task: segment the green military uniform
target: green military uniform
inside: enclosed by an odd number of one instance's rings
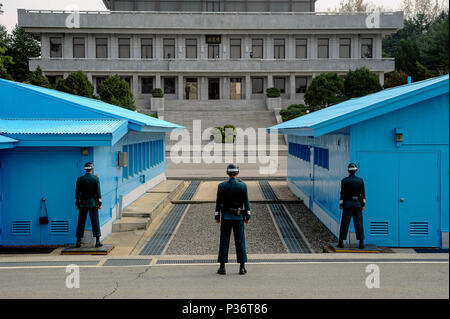
[[[362,209],[365,205],[365,188],[363,179],[354,175],[350,175],[341,181],[340,205],[343,210],[340,227],[339,237],[339,241],[346,240],[347,238],[347,234],[351,218],[353,217],[353,220],[357,239],[361,241],[364,240]]]
[[[228,258],[229,244],[231,232],[233,230],[236,248],[237,260],[238,263],[243,263],[247,261],[246,247],[245,242],[245,234],[244,221],[248,220],[251,218],[247,187],[245,183],[235,178],[229,178],[229,180],[221,183],[218,187],[216,205],[215,220],[221,220],[220,249],[219,247],[218,263],[228,263]],[[240,208],[239,214],[235,211]]]
[[[98,212],[98,208],[102,203],[101,195],[99,178],[91,173],[86,173],[86,174],[78,178],[76,185],[75,204],[79,209],[79,213],[76,237],[81,238],[83,237],[87,214],[89,211],[93,234],[94,237],[101,237]]]

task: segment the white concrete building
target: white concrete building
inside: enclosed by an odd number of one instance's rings
[[[19,26],[40,38],[42,49],[41,57],[29,61],[31,71],[39,65],[52,81],[78,70],[86,72],[96,88],[108,75],[117,74],[127,80],[130,85],[139,108],[150,108],[151,88],[162,88],[165,94],[166,106],[183,106],[179,103],[195,104],[209,100],[222,100],[225,105],[236,105],[251,106],[264,102],[266,88],[277,87],[281,89],[283,106],[302,101],[304,92],[314,76],[323,72],[333,71],[344,74],[351,69],[366,67],[378,74],[383,83],[384,73],[394,70],[394,60],[382,58],[382,38],[403,27],[403,13],[314,13],[315,0],[219,0],[104,0],[105,4],[110,11],[98,12],[79,12],[18,10]]]

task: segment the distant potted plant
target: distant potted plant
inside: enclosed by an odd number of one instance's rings
[[[280,89],[273,87],[271,88],[267,88],[266,91],[266,104],[268,109],[281,109],[281,94]]]
[[[151,110],[156,111],[160,111],[164,110],[164,96],[163,92],[161,88],[153,88],[151,94],[152,92],[151,105]]]

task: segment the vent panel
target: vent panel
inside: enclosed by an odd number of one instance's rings
[[[373,222],[370,222],[369,226],[370,230],[370,235],[375,236],[385,236],[389,235],[389,223],[386,221],[377,221]]]
[[[409,227],[409,232],[410,236],[428,236],[428,222],[410,222]]]
[[[69,222],[64,220],[56,220],[50,222],[50,229],[51,233],[56,234],[67,234],[69,231]]]
[[[13,221],[12,224],[12,228],[11,233],[15,235],[30,235],[31,233],[31,221]]]

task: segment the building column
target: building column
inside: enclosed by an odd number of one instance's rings
[[[161,81],[161,75],[160,73],[156,73],[155,78],[155,88],[161,88],[162,90]]]
[[[296,75],[292,74],[290,76],[290,99],[293,100],[296,98],[296,89],[295,80],[295,76]]]
[[[178,83],[177,87],[178,91],[178,100],[183,100],[184,94],[184,88],[183,77],[184,76],[180,75],[178,77]]]
[[[379,81],[381,86],[384,86],[384,72],[380,72],[379,75]]]
[[[136,99],[139,94],[139,79],[138,75],[134,74],[133,77],[132,82],[133,80],[132,87],[133,85],[132,90],[134,99]]]
[[[273,74],[270,74],[269,72],[268,77],[268,84],[267,88],[273,88]]]
[[[252,90],[251,85],[251,77],[250,75],[246,75],[245,78],[245,98],[246,100],[250,100],[251,98],[251,94]]]

